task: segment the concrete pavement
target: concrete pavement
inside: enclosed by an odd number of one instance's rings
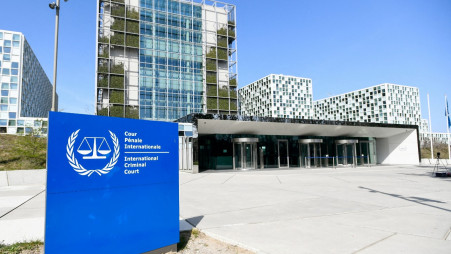
[[[382,166],[369,168],[321,169],[304,169],[292,170],[214,173],[206,173],[195,175],[181,173],[180,189],[181,197],[181,216],[194,224],[202,231],[220,239],[243,246],[261,253],[451,253],[451,178],[432,178],[428,172],[432,169],[412,166]]]
[[[431,168],[409,166],[380,166],[369,168],[313,169],[270,170],[242,172],[216,172],[196,174],[180,173],[180,212],[182,217],[210,236],[262,253],[449,253],[451,249],[451,178],[434,178],[429,175]],[[0,242],[9,243],[26,240],[43,239],[44,231],[45,196],[43,185],[27,186],[0,186]],[[188,229],[190,225],[181,220],[181,227]]]

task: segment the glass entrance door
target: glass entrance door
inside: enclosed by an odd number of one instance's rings
[[[353,166],[355,166],[357,162],[356,146],[357,140],[340,140],[336,142],[336,149],[337,165],[348,166],[348,165]]]
[[[234,169],[241,169],[243,168],[242,161],[242,143],[234,143],[234,158],[233,156],[234,162]]]
[[[309,168],[310,166],[310,160],[307,158],[310,158],[310,149],[309,144],[306,144],[303,143],[299,144],[300,148],[299,147],[300,153],[300,166],[302,167]]]
[[[289,167],[289,159],[288,144],[288,140],[278,140],[278,154],[279,168],[285,168]]]
[[[257,168],[255,166],[256,163],[254,159],[255,155],[254,146],[256,145],[252,143],[243,143],[244,149],[244,159],[243,157],[244,167],[246,169],[253,169]]]
[[[257,145],[258,139],[244,138],[238,138],[234,139],[233,148],[234,149],[233,154],[233,161],[234,169],[239,170],[256,169],[257,165]]]

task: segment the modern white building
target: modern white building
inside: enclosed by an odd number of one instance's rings
[[[325,120],[332,120],[358,122],[385,123],[392,124],[399,124],[416,125],[420,126],[421,122],[421,114],[419,88],[414,87],[386,83],[327,98],[314,101],[314,106],[315,114],[314,119]]]
[[[4,30],[0,30],[0,71],[1,89],[0,112],[0,133],[17,134],[31,133],[35,129],[41,129],[45,134],[47,127],[47,117],[52,105],[52,85],[35,55],[29,44],[22,33]]]
[[[297,119],[310,119],[314,118],[313,103],[312,79],[279,74],[271,74],[265,77],[243,87],[239,89],[238,93],[241,115],[246,116],[252,116],[273,117]]]
[[[234,5],[213,1],[177,0],[98,0],[97,45],[96,114],[101,115],[156,120],[171,121],[192,113],[207,113],[237,114],[237,56],[235,10]]]

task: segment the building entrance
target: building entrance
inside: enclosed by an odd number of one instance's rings
[[[346,166],[354,166],[357,164],[356,151],[356,145],[358,142],[358,140],[337,140],[335,141],[336,147],[336,157],[337,165]]]
[[[372,164],[375,157],[375,151],[374,146],[375,142],[372,140],[368,141],[360,141],[358,147],[358,155],[357,164],[362,165],[368,165]]]
[[[289,166],[289,155],[288,140],[278,140],[278,160],[279,168],[288,168]]]
[[[258,138],[236,138],[232,140],[233,142],[233,170],[240,170],[257,169],[257,148]]]
[[[299,145],[299,149],[300,153],[299,154],[300,166],[303,167],[307,168],[314,167],[320,167],[322,166],[321,159],[321,143],[324,141],[321,139],[302,139],[298,141]]]

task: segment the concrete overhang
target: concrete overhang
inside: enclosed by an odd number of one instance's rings
[[[331,125],[315,124],[293,123],[267,122],[255,122],[228,120],[197,119],[198,132],[200,135],[205,134],[239,134],[262,135],[278,135],[301,136],[327,136],[364,137],[385,138],[397,135],[402,133],[415,131],[414,128],[387,127],[381,126],[374,127],[368,126]]]

